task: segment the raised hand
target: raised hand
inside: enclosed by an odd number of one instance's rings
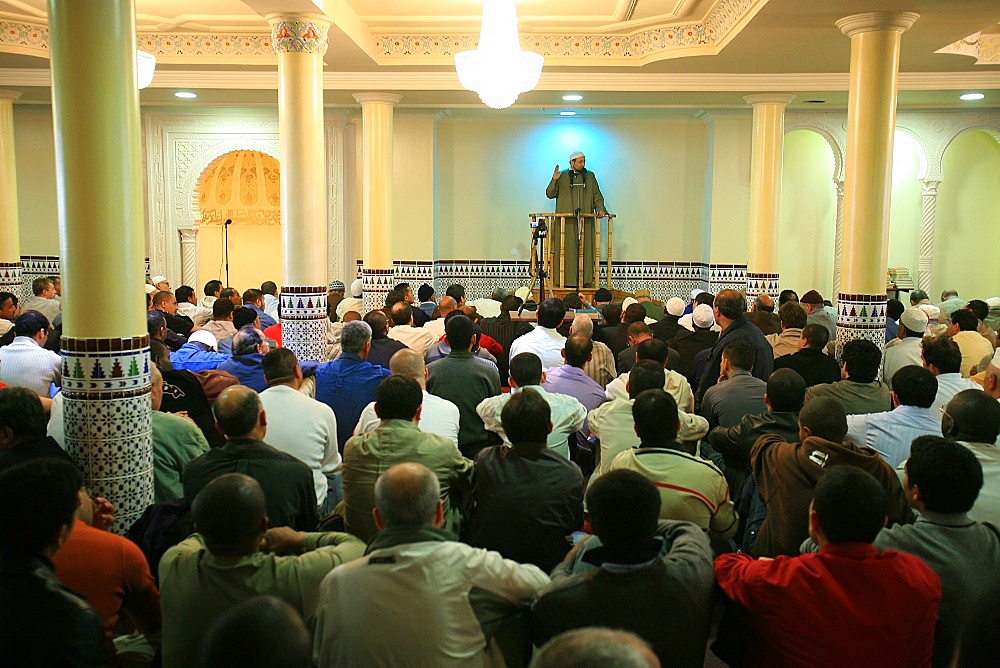
[[[558,163],[555,167],[552,178],[552,180],[558,180],[561,174]]]

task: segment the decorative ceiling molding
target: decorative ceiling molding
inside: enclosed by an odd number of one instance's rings
[[[970,56],[977,59],[975,64],[982,65],[1000,64],[1000,33],[975,33],[967,37],[937,51],[940,54],[952,54]]]

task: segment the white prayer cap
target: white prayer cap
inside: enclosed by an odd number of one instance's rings
[[[585,157],[583,152],[578,151],[574,151],[576,152],[571,153],[568,160],[572,161],[576,159]]]
[[[699,304],[693,311],[692,317],[694,326],[705,329],[711,328],[715,324],[714,317],[714,313],[712,307],[704,304]]]
[[[144,287],[146,293],[149,294],[154,294],[160,291],[159,290],[159,289],[155,287],[156,286],[150,284],[146,284]]]
[[[352,282],[351,287],[351,293],[353,297],[357,298],[362,296],[363,292],[363,280],[359,278]]]
[[[917,307],[927,315],[929,321],[938,321],[940,317],[940,310],[938,306],[927,303],[917,305]]]
[[[700,288],[696,288],[691,291],[690,295],[690,299],[692,300],[696,299],[697,296],[702,293],[706,291]]]
[[[218,343],[216,337],[211,332],[204,330],[197,330],[188,337],[188,342],[195,343],[200,343],[208,346],[213,350],[217,350]]]
[[[671,297],[666,304],[666,309],[669,314],[673,316],[682,316],[686,305],[684,301],[678,297]]]
[[[916,333],[922,333],[926,330],[928,323],[928,316],[922,308],[914,307],[908,307],[901,316],[899,321],[909,332]]]
[[[531,293],[530,287],[525,286],[521,286],[515,290],[514,295],[521,299],[523,302],[527,301]]]
[[[151,277],[151,284],[155,286],[156,284],[167,281],[167,277],[160,275],[156,276]]]
[[[638,302],[634,297],[628,297],[623,300],[622,305],[622,311],[624,312],[629,306],[633,304],[637,304]]]

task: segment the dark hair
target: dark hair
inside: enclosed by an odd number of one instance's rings
[[[403,282],[398,284],[393,287],[393,291],[399,292],[405,297],[407,291],[411,289],[410,283]]]
[[[260,291],[264,294],[275,296],[277,292],[277,286],[275,282],[271,281],[264,281],[260,287]]]
[[[22,462],[0,473],[0,502],[7,511],[0,513],[0,534],[3,538],[0,548],[0,553],[16,557],[41,556],[42,552],[63,526],[72,525],[79,502],[79,491],[83,485],[83,478],[79,470],[70,462],[58,458],[41,457]]]
[[[799,424],[810,429],[812,435],[821,438],[837,443],[843,443],[848,428],[845,410],[839,401],[830,397],[816,397],[805,403],[799,415]]]
[[[244,304],[253,303],[263,298],[263,294],[260,290],[252,288],[248,288],[242,295],[242,300]]]
[[[882,355],[880,349],[872,342],[865,339],[854,339],[844,345],[842,353],[842,360],[846,368],[848,376],[852,381],[866,383],[870,383],[876,380],[879,371]]]
[[[550,430],[551,420],[551,409],[547,401],[535,389],[527,388],[513,394],[510,399],[501,410],[501,422],[508,439],[515,448],[521,443],[545,443]]]
[[[226,436],[239,437],[248,433],[256,427],[262,407],[258,394],[252,391],[242,392],[234,397],[227,396],[228,401],[215,401],[212,406],[213,415],[216,422]]]
[[[732,342],[725,346],[722,352],[722,356],[728,360],[730,365],[738,369],[749,371],[753,369],[756,357],[756,351],[748,341],[740,339]]]
[[[783,368],[773,372],[767,380],[766,393],[771,410],[775,412],[799,412],[803,406],[806,389],[805,381],[800,374],[791,369]]]
[[[398,303],[405,303],[405,293],[397,290],[391,290],[386,294],[385,301],[385,307],[391,307]]]
[[[515,295],[507,295],[501,302],[500,310],[502,313],[517,310],[524,303],[521,299]]]
[[[899,318],[905,310],[905,305],[900,300],[891,298],[886,301],[886,315],[893,320],[898,320]]]
[[[808,324],[802,328],[801,338],[806,340],[809,349],[819,350],[823,350],[829,341],[830,335],[828,328],[823,325],[815,324]]]
[[[565,295],[562,300],[565,306],[569,309],[583,309],[583,303],[582,299],[578,293],[571,292]]]
[[[246,325],[238,330],[233,337],[232,344],[232,354],[236,356],[252,354],[258,352],[257,349],[266,340],[262,332],[253,325]]]
[[[696,296],[694,300],[696,304],[704,304],[710,307],[714,305],[715,296],[711,293],[706,291],[702,291]]]
[[[411,324],[412,316],[412,307],[404,301],[400,301],[393,304],[391,308],[391,315],[394,326],[405,326]]]
[[[782,324],[787,328],[794,328],[803,329],[807,324],[807,315],[804,310],[798,302],[787,302],[782,304],[778,311],[779,318]]]
[[[223,320],[228,319],[228,316],[233,313],[236,309],[235,305],[230,300],[218,298],[214,301],[212,307],[212,315],[214,320]]]
[[[255,541],[259,540],[262,523],[267,511],[265,496],[257,480],[241,473],[225,473],[213,479],[200,490],[192,501],[191,513],[195,528],[202,536],[209,552],[227,554],[250,551]]]
[[[974,388],[961,391],[954,395],[946,406],[946,411],[951,420],[958,440],[981,443],[993,444],[1000,433],[1000,403],[984,391]]]
[[[978,320],[985,320],[989,314],[989,305],[983,300],[974,299],[967,303],[965,308],[974,313]],[[0,293],[0,304],[2,304],[5,298],[2,298],[2,293]]]
[[[523,387],[529,385],[537,385],[541,382],[542,366],[540,358],[534,353],[530,352],[525,352],[517,355],[510,360],[509,365],[509,374],[512,380],[516,383],[518,387]]]
[[[0,428],[10,428],[15,438],[36,438],[45,436],[48,422],[48,418],[39,398],[33,391],[22,387],[8,387],[0,389]]]
[[[18,306],[19,300],[17,296],[13,293],[4,291],[0,291],[0,307],[4,306],[3,305],[8,299],[11,300],[13,306]]]
[[[217,280],[210,280],[205,284],[203,289],[205,296],[212,296],[217,292],[221,291],[222,287],[221,281]]]
[[[428,284],[424,283],[419,288],[417,293],[418,299],[422,302],[427,302],[434,293],[433,287]]]
[[[630,371],[628,384],[629,392],[629,397],[633,399],[646,390],[655,389],[663,389],[666,377],[663,365],[652,360],[639,360]]]
[[[456,315],[446,320],[445,325],[446,334],[449,344],[453,351],[461,351],[468,350],[473,340],[475,332],[474,325],[471,319],[466,316],[461,312],[455,311]]]
[[[297,355],[291,350],[287,348],[275,348],[267,353],[263,358],[262,365],[263,371],[266,381],[270,384],[290,381],[294,376],[294,370],[298,363]]]
[[[385,313],[381,310],[376,309],[368,313],[363,317],[363,321],[369,324],[372,330],[372,335],[373,339],[379,337],[384,337],[388,322]]]
[[[929,299],[928,293],[924,290],[920,289],[915,289],[910,292],[909,299],[912,306],[924,300]]]
[[[311,665],[311,643],[309,633],[298,611],[288,603],[272,595],[258,595],[241,601],[216,618],[208,627],[201,642],[197,665],[201,668],[224,666],[270,665],[275,666],[302,667]]]
[[[979,323],[979,318],[972,311],[964,309],[959,309],[951,314],[951,322],[959,326],[960,331],[977,331]]]
[[[959,373],[961,369],[962,354],[959,347],[950,336],[939,336],[935,337],[926,337],[921,340],[922,356],[926,364],[936,366],[940,373]]]
[[[719,311],[721,315],[730,320],[735,320],[746,311],[746,301],[742,294],[735,290],[727,289],[719,292],[715,298],[714,305]]]
[[[237,330],[247,325],[254,324],[258,317],[259,317],[256,311],[245,306],[234,308],[232,323]]]
[[[622,310],[620,304],[609,304],[603,308],[603,317],[607,325],[616,325],[621,323],[622,317]]]
[[[905,462],[906,478],[910,486],[916,485],[920,491],[920,498],[928,511],[942,513],[965,513],[972,509],[983,485],[984,480],[982,467],[975,454],[965,446],[940,436],[925,435],[915,438],[911,445],[909,459]]]
[[[668,393],[661,389],[650,389],[642,392],[635,398],[632,408],[632,414],[636,431],[641,440],[645,440],[655,437],[661,437],[671,440],[675,439],[677,435],[679,414],[675,399]]]
[[[383,420],[391,419],[412,420],[423,401],[423,396],[421,387],[414,379],[403,376],[391,375],[382,380],[377,389],[376,396],[376,407],[379,418]]]
[[[152,295],[152,305],[156,307],[162,304],[167,303],[171,299],[176,299],[173,293],[169,291],[158,291]]]
[[[646,315],[645,309],[640,303],[635,303],[628,306],[623,313],[622,322],[629,324],[637,322],[644,322]]]
[[[224,287],[220,292],[219,299],[230,299],[234,295],[239,295],[238,291],[232,287]]]
[[[655,338],[650,338],[639,343],[636,347],[636,357],[638,361],[647,360],[651,360],[658,363],[662,368],[666,365],[669,358],[669,348],[665,341]]]
[[[155,309],[147,311],[147,332],[150,337],[153,337],[161,328],[166,327],[166,322],[164,312]]]
[[[799,299],[797,293],[793,290],[789,289],[785,289],[780,292],[778,300],[779,306],[787,302],[793,302],[798,303]]]
[[[624,469],[617,469],[601,476],[588,488],[586,496],[587,505],[591,518],[592,529],[607,549],[615,555],[642,549],[654,535],[658,525],[661,502],[659,491],[651,481],[639,473]]]
[[[872,543],[885,524],[888,504],[888,494],[881,484],[871,475],[858,467],[847,465],[839,465],[831,468],[821,477],[815,489],[812,509],[816,512],[824,535],[832,543]]]
[[[562,323],[567,311],[565,304],[561,300],[554,298],[549,298],[542,301],[538,308],[537,315],[537,321],[539,326],[552,329],[556,328]]]
[[[763,294],[755,296],[754,300],[754,307],[759,311],[773,313],[775,309],[775,305],[769,295]]]
[[[458,305],[464,298],[466,293],[464,286],[458,283],[449,285],[445,292],[446,296],[452,297]]]
[[[566,365],[576,367],[583,367],[592,353],[593,349],[593,342],[591,338],[580,334],[575,334],[567,338],[564,348]]]
[[[188,301],[195,293],[194,288],[186,285],[182,285],[175,290],[175,297],[177,302],[182,303],[188,302]]]
[[[938,389],[938,380],[931,371],[918,365],[907,365],[896,371],[892,377],[892,386],[898,400],[901,405],[929,408],[933,405]]]
[[[630,323],[626,331],[627,336],[630,337],[635,338],[646,335],[651,335],[651,331],[648,325],[642,320],[636,321]]]
[[[39,312],[31,309],[20,314],[15,320],[14,329],[15,336],[24,336],[33,337],[41,331],[48,330],[50,324],[48,318]]]

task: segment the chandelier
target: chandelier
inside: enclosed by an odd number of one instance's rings
[[[477,49],[456,53],[455,58],[456,71],[462,87],[477,93],[484,104],[492,108],[500,109],[512,106],[520,93],[532,90],[538,83],[544,58],[539,54],[521,50],[518,35],[514,0],[484,0],[484,5],[480,37]]]

